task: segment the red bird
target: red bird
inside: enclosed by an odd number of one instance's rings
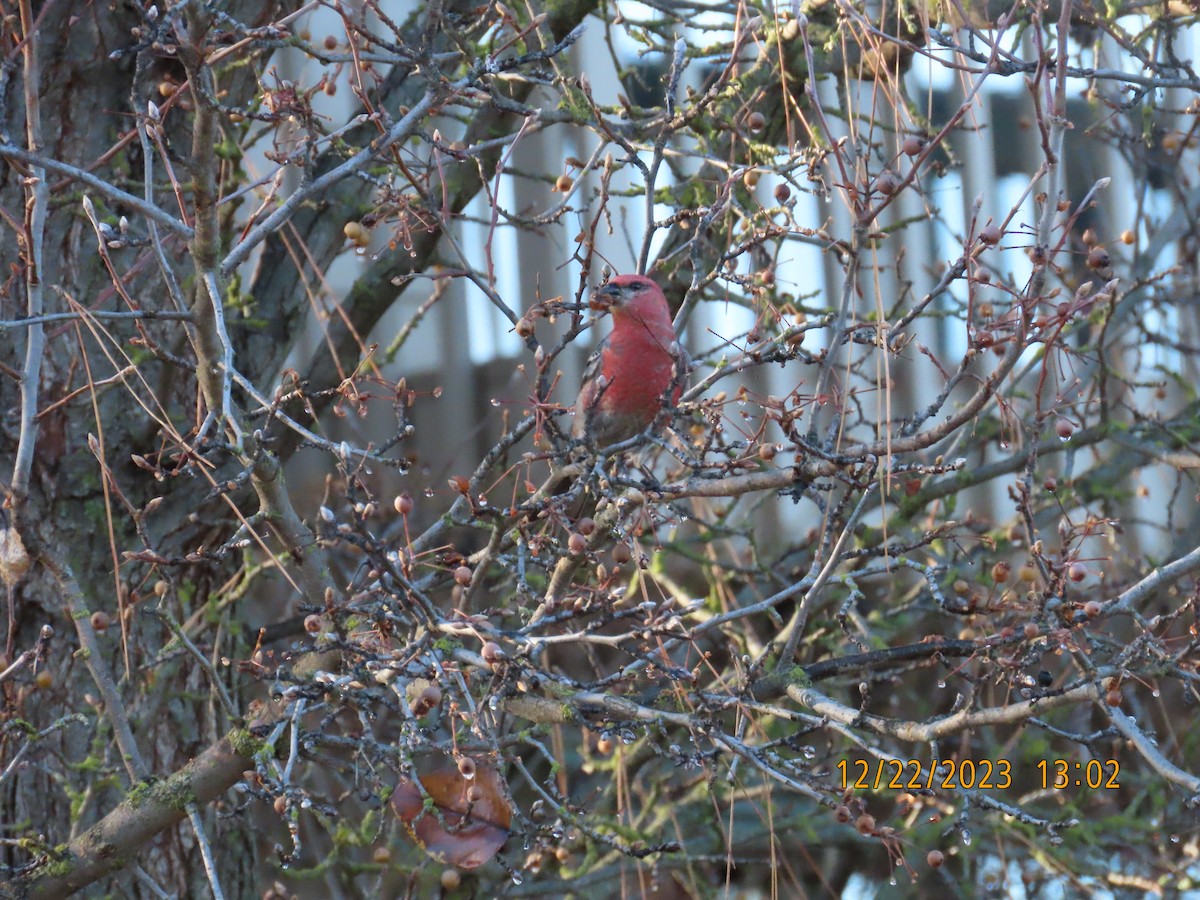
[[[576,406],[572,432],[575,437],[587,437],[595,446],[606,447],[634,437],[655,421],[674,379],[678,351],[672,319],[665,296],[653,281],[641,275],[619,275],[593,293],[592,308],[610,309],[613,321],[612,331],[589,360]],[[671,403],[678,403],[682,385],[677,383],[671,395]]]

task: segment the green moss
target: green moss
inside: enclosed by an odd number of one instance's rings
[[[811,678],[803,666],[796,665],[785,673],[789,683],[801,687],[810,687],[813,683]]]
[[[134,809],[138,809],[148,801],[168,808],[182,810],[188,805],[197,801],[190,775],[184,770],[163,780],[150,779],[133,786],[126,796],[126,802]]]
[[[6,727],[10,729],[18,729],[24,732],[25,736],[31,740],[37,739],[38,729],[26,720],[19,718],[13,718],[8,721]]]
[[[270,745],[255,736],[249,731],[245,729],[234,729],[228,736],[228,740],[232,749],[237,755],[251,759],[260,753],[271,751]]]
[[[216,144],[214,149],[217,157],[224,160],[237,161],[242,157],[242,152],[236,141],[231,139],[227,139]]]
[[[57,879],[63,878],[70,874],[75,868],[75,861],[68,856],[60,859],[56,859],[45,864],[40,873],[46,877]]]
[[[126,802],[134,809],[139,809],[146,800],[150,798],[151,794],[151,784],[148,782],[140,782],[131,788],[126,797]]]

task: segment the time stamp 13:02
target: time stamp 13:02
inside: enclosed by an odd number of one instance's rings
[[[843,759],[836,764],[841,788],[861,790],[972,789],[1005,789],[1012,786],[1013,763],[1006,759],[991,760],[945,759],[931,761],[890,759]],[[1061,790],[1070,787],[1086,787],[1092,789],[1119,789],[1119,762],[1114,759],[1077,761],[1058,758],[1039,760],[1033,767],[1039,777],[1042,789]]]

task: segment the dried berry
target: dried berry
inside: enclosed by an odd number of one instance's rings
[[[1106,249],[1102,246],[1095,246],[1089,252],[1087,258],[1087,266],[1094,270],[1107,269],[1111,263],[1110,257]]]
[[[369,243],[370,238],[367,230],[359,221],[350,221],[344,224],[343,230],[344,236],[350,241],[356,245],[362,247]]]
[[[494,667],[495,665],[504,660],[505,654],[502,648],[496,642],[488,641],[483,646],[481,650],[481,654],[486,663]]]

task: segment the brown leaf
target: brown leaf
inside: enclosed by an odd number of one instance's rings
[[[443,863],[465,869],[475,868],[489,861],[499,850],[507,838],[511,816],[499,774],[490,767],[478,765],[473,778],[466,778],[457,767],[447,766],[419,776],[421,784],[441,814],[445,827],[434,812],[424,812],[424,800],[416,783],[406,778],[399,783],[391,799],[393,810],[405,825],[412,839],[431,856]]]

